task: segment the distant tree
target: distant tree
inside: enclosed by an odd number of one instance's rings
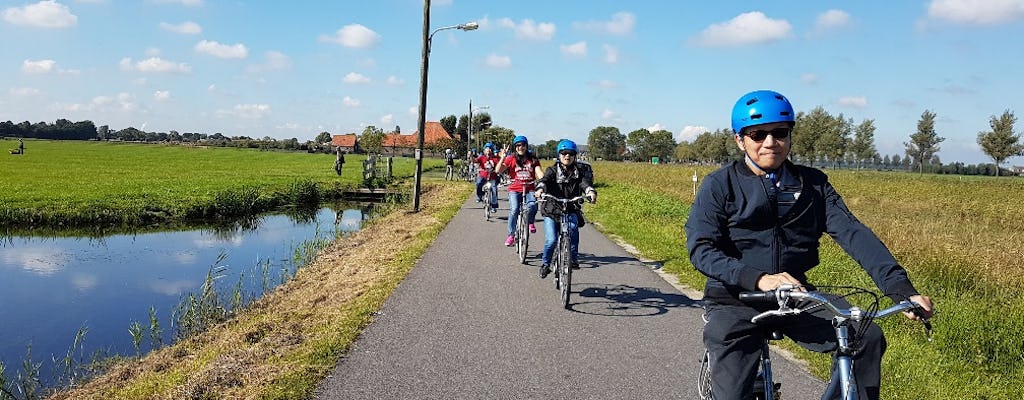
[[[456,126],[457,128],[457,119],[454,115],[450,115],[440,119],[440,123],[445,130],[452,135],[456,135],[457,133]]]
[[[358,140],[361,148],[368,154],[377,154],[381,153],[385,136],[383,130],[371,125],[364,128],[364,129]]]
[[[461,141],[464,143],[468,142],[468,133],[469,119],[468,114],[463,114],[459,117],[456,129],[454,133],[459,139]]]
[[[557,153],[557,146],[560,140],[556,140],[552,139],[545,142],[536,146],[536,153],[539,158],[544,159],[550,159],[555,157]]]
[[[1003,114],[998,118],[994,115],[990,117],[990,123],[991,131],[978,132],[977,141],[985,154],[992,158],[997,168],[995,168],[995,175],[999,176],[999,166],[1007,159],[1011,157],[1024,155],[1024,146],[1020,142],[1020,136],[1014,134],[1013,127],[1017,119],[1011,110],[1005,110]]]
[[[619,160],[621,155],[626,151],[626,136],[620,133],[619,129],[615,127],[600,126],[591,130],[588,136],[588,151],[592,159],[601,158],[607,160]]]
[[[515,132],[511,129],[499,126],[492,126],[481,131],[480,140],[482,144],[489,142],[493,143],[498,151],[503,145],[511,143],[515,136]]]
[[[636,161],[645,161],[649,162],[653,157],[658,157],[661,159],[666,159],[673,154],[676,144],[671,132],[660,130],[652,132],[645,128],[628,133],[626,143]]]
[[[694,147],[692,143],[686,141],[682,141],[677,144],[674,150],[674,156],[675,160],[688,162],[699,161]]]
[[[878,156],[874,141],[874,133],[876,129],[873,123],[873,119],[866,119],[854,129],[854,136],[849,146],[849,151],[857,164],[857,168],[860,169],[865,161],[874,161]]]
[[[927,109],[922,115],[917,127],[917,132],[910,136],[910,142],[904,142],[906,149],[906,155],[919,165],[919,173],[923,173],[923,169],[924,163],[929,161],[940,149],[938,144],[946,139],[942,137],[939,137],[934,128],[934,124],[936,115]]]
[[[319,133],[314,140],[314,141],[317,146],[321,146],[332,141],[332,135],[328,132],[324,131],[324,132]]]
[[[695,156],[699,161],[709,163],[717,163],[729,159],[729,147],[738,149],[731,130],[717,130],[714,132],[703,132],[696,137],[692,145]]]
[[[821,153],[819,141],[823,134],[829,130],[834,118],[821,106],[817,106],[808,113],[798,112],[796,118],[796,124],[792,133],[791,152],[793,156],[801,157],[808,161],[809,165],[813,166],[815,161],[820,157]]]

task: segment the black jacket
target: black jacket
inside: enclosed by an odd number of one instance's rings
[[[705,289],[705,299],[722,304],[741,304],[737,298],[740,291],[757,291],[756,282],[762,275],[786,272],[806,284],[806,272],[819,263],[819,239],[827,232],[849,255],[865,269],[883,293],[903,296],[918,295],[904,270],[874,233],[855,218],[822,171],[786,161],[783,168],[801,181],[801,192],[792,208],[780,218],[768,196],[765,179],[756,176],[741,159],[720,169],[704,178],[685,225],[690,260],[698,270],[708,277]]]
[[[563,166],[559,161],[545,170],[544,174],[537,185],[537,189],[542,190],[546,193],[559,198],[571,198],[583,195],[588,190],[593,190],[593,174],[591,166],[588,164],[577,162],[568,168]],[[563,211],[560,203],[552,201],[544,201],[541,211],[543,216],[557,218],[561,217]],[[567,205],[567,211],[577,213],[580,209],[580,204],[571,203]]]

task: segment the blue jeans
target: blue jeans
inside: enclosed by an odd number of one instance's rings
[[[493,203],[489,205],[493,208],[497,208],[498,204],[497,193],[497,181],[492,179],[490,188],[491,196]],[[478,199],[483,200],[483,186],[487,181],[484,177],[478,176],[476,183],[476,194]]]
[[[557,239],[560,231],[561,219],[557,219],[550,217],[545,217],[545,240],[544,249],[542,253],[542,263],[546,265],[550,265],[554,252],[556,249]],[[572,261],[578,260],[578,245],[579,241],[578,224],[578,213],[570,213],[568,217],[568,231],[570,255]]]
[[[509,191],[509,197],[510,209],[508,221],[508,235],[513,235],[517,226],[517,222],[520,212],[520,203],[524,194],[520,192],[515,192]],[[533,192],[524,193],[526,197],[527,219],[528,223],[533,223],[537,212],[537,203]]]

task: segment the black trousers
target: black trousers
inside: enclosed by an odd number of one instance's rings
[[[781,317],[772,317],[755,325],[749,320],[760,312],[750,307],[709,303],[706,307],[708,321],[704,329],[703,338],[710,355],[712,382],[712,392],[715,400],[750,400],[764,338],[772,330],[778,330],[801,346],[811,351],[822,352],[834,351],[837,347],[835,332],[831,322],[832,313],[820,307],[812,313]],[[861,400],[879,400],[881,359],[886,347],[886,341],[880,328],[872,322],[868,327],[861,342],[861,349],[853,360],[853,370]],[[850,338],[855,336],[854,328],[850,327]],[[838,392],[835,399],[839,399]]]

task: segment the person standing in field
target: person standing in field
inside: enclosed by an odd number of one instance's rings
[[[339,146],[336,150],[336,159],[335,163],[334,168],[336,172],[339,177],[342,173],[342,168],[345,161],[344,153]]]
[[[814,289],[806,274],[819,263],[819,240],[826,232],[865,270],[882,292],[896,300],[908,299],[920,305],[928,315],[933,311],[931,300],[917,291],[903,268],[877,236],[854,216],[822,171],[788,161],[793,141],[792,132],[796,122],[793,107],[787,98],[777,92],[763,90],[748,93],[739,98],[731,111],[735,143],[744,154],[743,159],[734,161],[707,176],[698,192],[685,225],[687,246],[692,265],[707,277],[704,296],[706,317],[703,339],[710,356],[712,391],[715,400],[736,400],[750,397],[762,344],[768,331],[777,329],[803,347],[816,352],[832,352],[837,346],[828,310],[819,310],[791,318],[767,328],[751,323],[751,317],[765,310],[762,305],[745,303],[737,297],[741,291],[771,291],[782,285],[794,285]],[[876,400],[880,397],[881,361],[886,345],[882,330],[872,323],[864,328],[859,352],[854,356],[854,369],[858,390],[867,400]],[[905,313],[911,320],[920,318],[910,313]]]
[[[18,154],[23,155],[24,155],[25,150],[24,149],[24,143],[23,139],[19,138],[19,150]]]
[[[455,157],[453,151],[450,149],[445,149],[445,163],[446,167],[445,180],[455,180],[454,173],[454,159]]]

